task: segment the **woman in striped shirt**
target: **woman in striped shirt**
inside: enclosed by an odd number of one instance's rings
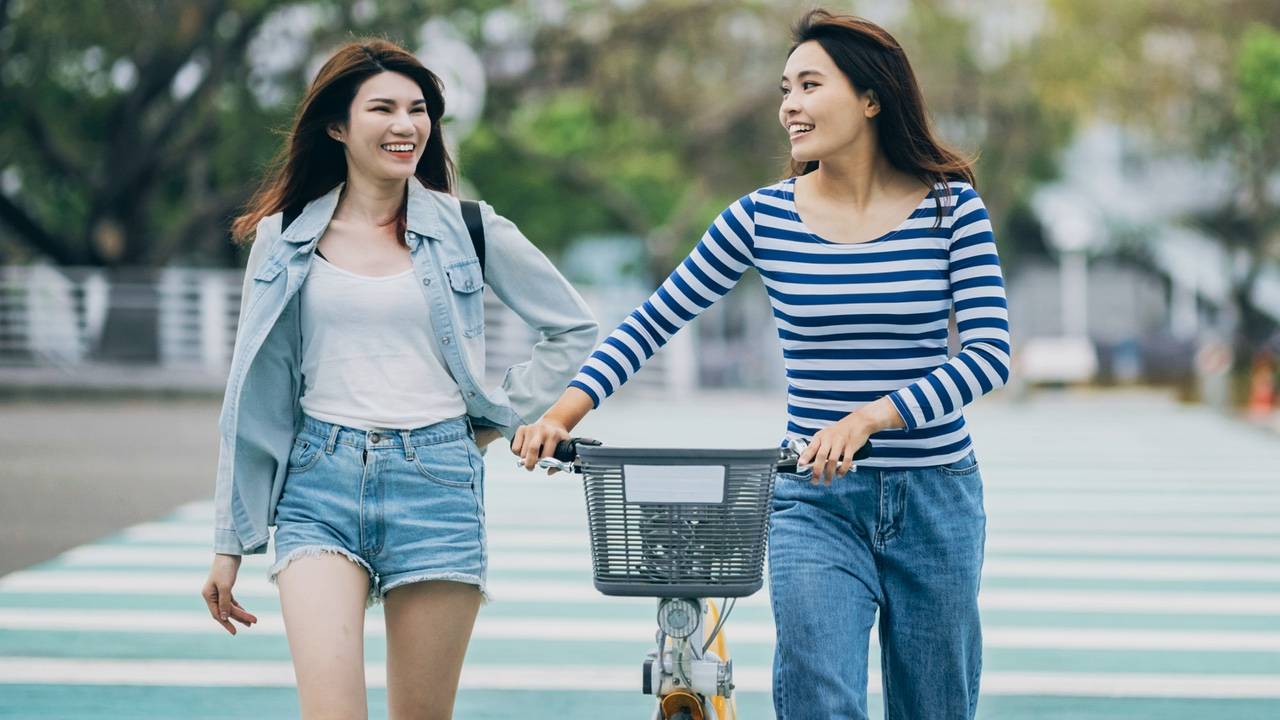
[[[811,475],[783,475],[778,480],[771,514],[770,585],[777,632],[773,698],[778,718],[866,718],[869,634],[879,612],[881,676],[888,717],[973,718],[982,656],[977,595],[986,533],[981,479],[961,407],[1007,382],[1010,354],[1006,303],[994,236],[968,161],[934,139],[915,77],[901,47],[885,30],[869,22],[816,10],[799,21],[782,79],[779,119],[791,142],[791,177],[740,198],[716,219],[688,258],[598,348],[560,399],[537,423],[519,429],[512,447],[530,469],[590,411],[631,377],[678,330],[730,290],[749,267],[759,271],[769,294],[784,354],[788,386],[788,437],[811,442],[800,463],[812,465]],[[948,320],[954,310],[961,351],[948,359]],[[873,454],[853,468],[852,455],[870,438]]]

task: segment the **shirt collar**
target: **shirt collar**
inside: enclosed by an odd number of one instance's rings
[[[408,192],[406,217],[407,239],[411,251],[416,245],[420,238],[438,238],[440,225],[439,211],[430,191],[415,176],[408,180]],[[332,219],[345,182],[341,182],[324,195],[309,202],[295,221],[283,231],[282,240],[299,245],[311,242],[321,235]]]

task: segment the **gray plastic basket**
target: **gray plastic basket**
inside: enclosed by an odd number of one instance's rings
[[[604,595],[663,597],[740,597],[752,594],[761,588],[770,508],[778,450],[697,450],[645,449],[579,446],[591,544],[595,587]]]

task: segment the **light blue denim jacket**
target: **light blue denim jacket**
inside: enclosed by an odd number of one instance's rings
[[[598,326],[584,301],[540,251],[510,222],[481,202],[486,242],[486,265],[483,276],[455,197],[428,189],[415,179],[409,179],[406,241],[437,344],[465,400],[467,414],[475,424],[492,426],[510,438],[518,426],[537,419],[559,395],[595,345]],[[232,361],[219,422],[220,445],[215,494],[214,552],[241,555],[265,552],[296,429],[301,417],[301,336],[299,292],[311,265],[314,250],[334,214],[342,185],[310,203],[282,235],[280,212],[259,222],[247,267]],[[483,287],[486,281],[501,300],[542,335],[529,361],[510,367],[499,386],[483,387],[485,365]]]

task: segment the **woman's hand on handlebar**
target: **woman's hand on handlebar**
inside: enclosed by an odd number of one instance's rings
[[[553,455],[557,444],[570,438],[568,429],[561,423],[549,419],[545,417],[531,425],[520,426],[517,430],[511,446],[513,454],[519,455],[526,470],[533,470],[539,459]]]
[[[815,434],[797,462],[801,465],[813,465],[812,482],[830,484],[836,476],[848,473],[854,463],[854,456],[868,441],[871,435],[884,430],[902,428],[905,424],[888,395],[868,404]]]
[[[798,461],[798,465],[812,465],[812,482],[830,485],[836,476],[846,474],[852,466],[854,455],[868,440],[874,430],[854,414],[847,417],[817,432],[813,437],[808,447],[801,455]]]
[[[518,427],[511,446],[513,454],[521,457],[521,461],[526,470],[533,470],[539,459],[552,456],[559,442],[570,438],[569,432],[593,409],[593,401],[586,393],[575,387],[568,387],[553,406],[535,423]]]

